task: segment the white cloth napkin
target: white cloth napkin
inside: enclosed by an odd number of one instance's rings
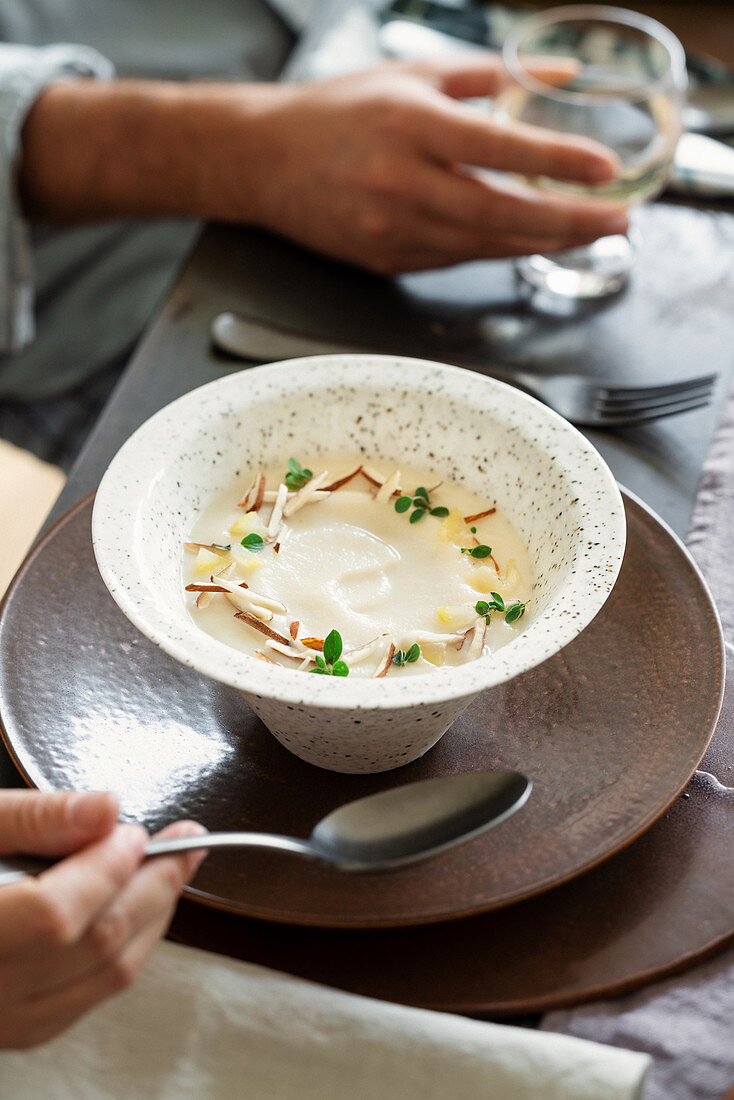
[[[341,992],[254,965],[170,943],[162,943],[136,986],[98,1009],[50,1044],[32,1051],[0,1053],[0,1095],[6,1100],[253,1100],[517,1100],[634,1100],[642,1097],[649,1057],[568,1037],[480,1022],[452,1015],[404,1007]]]

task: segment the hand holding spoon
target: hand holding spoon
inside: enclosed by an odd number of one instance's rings
[[[253,832],[227,832],[153,840],[147,845],[146,858],[198,848],[253,847],[277,849],[326,862],[346,871],[381,871],[403,866],[426,858],[474,837],[509,817],[527,801],[532,788],[531,780],[515,771],[481,771],[421,780],[374,794],[346,804],[321,819],[307,839]],[[14,857],[0,861],[0,886],[48,868],[55,861]]]

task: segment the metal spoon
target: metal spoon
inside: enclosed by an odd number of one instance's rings
[[[147,858],[194,849],[226,847],[254,847],[276,849],[323,861],[347,871],[377,871],[395,868],[429,857],[467,840],[508,818],[526,802],[532,789],[532,782],[522,774],[512,771],[484,771],[458,774],[417,781],[347,803],[322,819],[307,839],[253,832],[225,832],[150,841],[146,853]],[[57,861],[14,857],[0,862],[0,886],[46,869]]]

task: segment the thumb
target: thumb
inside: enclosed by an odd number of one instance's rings
[[[65,855],[107,835],[116,823],[119,810],[117,796],[104,792],[72,792],[0,791],[0,856],[14,854]]]

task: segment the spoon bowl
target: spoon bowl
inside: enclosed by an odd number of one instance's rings
[[[153,840],[147,845],[146,858],[192,850],[231,847],[259,847],[289,852],[325,862],[345,871],[385,871],[425,859],[472,838],[505,820],[524,805],[532,789],[532,782],[519,772],[498,770],[465,773],[422,780],[383,791],[348,803],[331,812],[319,822],[307,839],[255,832],[214,833]],[[0,886],[46,869],[57,861],[16,857],[0,862]]]

